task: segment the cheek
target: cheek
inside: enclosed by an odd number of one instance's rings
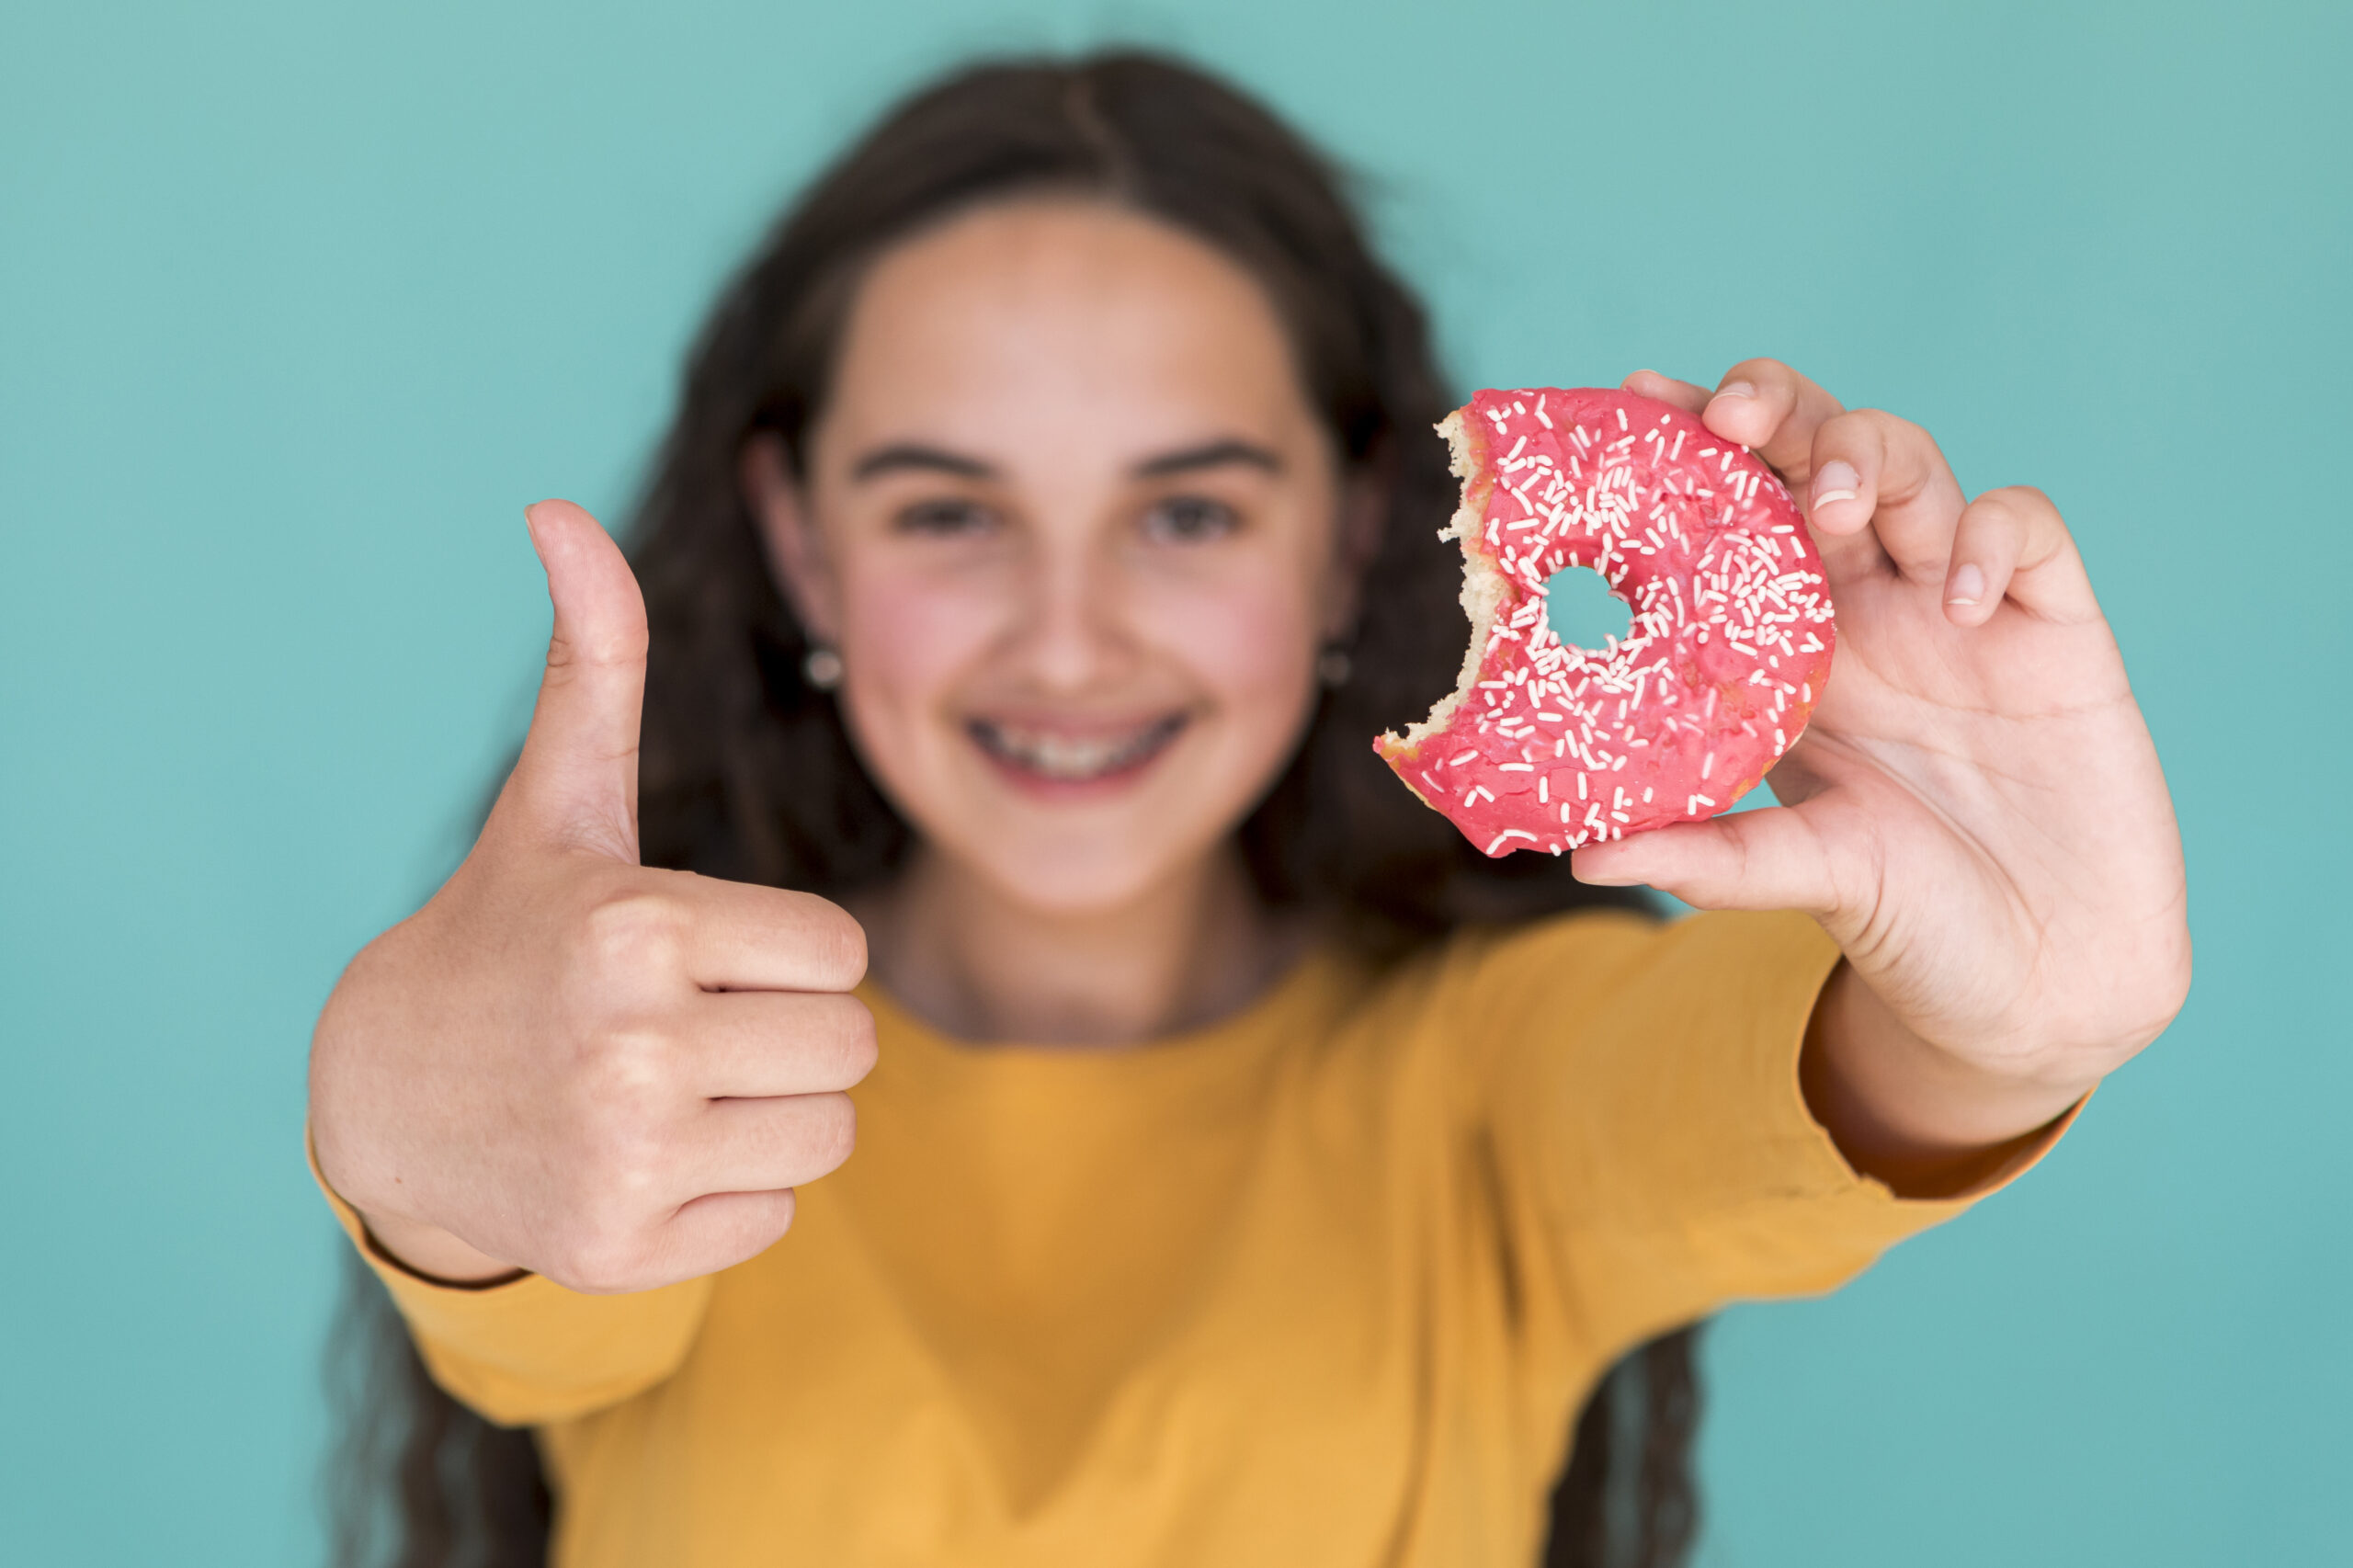
[[[850,674],[847,692],[852,723],[878,759],[905,756],[920,744],[920,727],[995,638],[1002,610],[988,596],[972,592],[971,585],[912,574],[876,572],[852,577],[843,584],[841,654]]]
[[[1253,571],[1220,583],[1152,596],[1150,636],[1181,663],[1220,710],[1221,717],[1253,735],[1271,735],[1279,744],[1296,727],[1312,689],[1316,642],[1312,607],[1301,585],[1287,574]]]

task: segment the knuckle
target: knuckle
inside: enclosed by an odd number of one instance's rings
[[[788,1233],[797,1214],[797,1194],[790,1187],[769,1196],[769,1202],[762,1213],[753,1236],[754,1245],[747,1250],[747,1254],[763,1250]]]
[[[644,1096],[633,1096],[615,1078],[597,1078],[578,1088],[578,1112],[558,1154],[559,1164],[571,1174],[575,1229],[597,1231],[613,1222],[613,1216],[639,1212],[657,1205],[667,1188],[672,1158],[664,1128],[648,1112],[648,1102]]]
[[[649,969],[668,970],[682,968],[688,927],[688,913],[675,898],[640,887],[625,887],[593,897],[581,916],[580,943],[585,960],[598,972],[610,973]]]
[[[710,1260],[722,1268],[750,1258],[772,1245],[790,1231],[797,1211],[797,1195],[790,1187],[772,1191],[730,1195],[725,1222],[708,1233],[708,1250],[715,1255]]]
[[[846,1086],[860,1082],[870,1074],[879,1061],[879,1040],[874,1017],[870,1008],[855,998],[848,998],[850,1008],[844,1035],[843,1067]]]
[[[2056,522],[2059,517],[2058,510],[2046,493],[2032,485],[2014,484],[1989,490],[1979,496],[1977,504],[1985,505],[2022,523]]]
[[[1915,437],[1925,437],[1926,433],[1923,428],[1900,415],[1880,408],[1864,408],[1852,411],[1848,416],[1857,420],[1861,426],[1870,430],[1881,444],[1891,446]]]
[[[627,1113],[652,1101],[666,1085],[676,1063],[676,1053],[667,1033],[651,1026],[609,1028],[594,1035],[584,1048],[580,1076],[591,1112],[608,1119],[616,1113]]]
[[[824,983],[843,990],[854,985],[864,976],[868,962],[868,947],[864,930],[857,920],[838,905],[813,894],[797,894],[800,935],[808,958],[816,965]]]
[[[597,1194],[606,1206],[636,1205],[649,1201],[660,1189],[667,1163],[664,1141],[623,1101],[597,1119],[585,1151],[586,1166],[594,1172]]]
[[[879,1047],[872,1014],[863,1002],[846,993],[809,996],[811,1010],[807,1027],[799,1039],[801,1049],[812,1062],[824,1088],[844,1090],[866,1077],[879,1058]]]
[[[641,1288],[645,1281],[644,1248],[635,1236],[612,1226],[587,1226],[563,1239],[541,1272],[568,1290],[588,1294],[617,1294]]]
[[[854,1152],[856,1138],[856,1108],[846,1094],[831,1093],[809,1096],[808,1113],[801,1138],[801,1155],[822,1174],[838,1168]]]
[[[1833,415],[1823,422],[1815,434],[1814,449],[1818,455],[1854,458],[1870,455],[1881,445],[1879,426],[1869,416],[1870,410],[1856,410]]]
[[[1858,410],[1846,413],[1826,423],[1825,430],[1833,430],[1839,455],[1849,459],[1872,478],[1875,483],[1896,476],[1903,465],[1891,460],[1898,449],[1900,422],[1875,410]]]

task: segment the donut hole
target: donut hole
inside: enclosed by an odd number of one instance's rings
[[[1631,611],[1629,603],[1615,594],[1600,573],[1586,565],[1570,564],[1552,574],[1546,582],[1547,619],[1551,630],[1563,642],[1575,647],[1597,651],[1605,649],[1612,637],[1622,642],[1631,631]]]

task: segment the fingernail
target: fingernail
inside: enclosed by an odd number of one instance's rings
[[[1972,606],[1979,602],[1984,593],[1984,579],[1981,569],[1973,563],[1964,563],[1950,574],[1948,579],[1946,604]]]
[[[1745,381],[1736,381],[1725,384],[1718,389],[1713,395],[1714,398],[1753,398],[1756,394],[1756,389],[1753,384]]]
[[[1824,465],[1813,476],[1810,511],[1837,502],[1856,499],[1859,494],[1859,476],[1854,468],[1842,460],[1834,460]]]

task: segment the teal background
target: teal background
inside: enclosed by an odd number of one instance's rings
[[[2347,1561],[2348,1176],[2344,682],[2347,623],[2352,6],[2114,4],[1679,6],[1073,5],[102,4],[13,1],[0,14],[0,1558],[30,1564],[300,1563],[314,1560],[319,1356],[339,1245],[301,1166],[305,1034],[341,963],[451,865],[487,778],[521,731],[547,612],[518,508],[559,492],[615,516],[665,416],[681,348],[712,288],[783,197],[895,89],[970,51],[1133,38],[1186,48],[1264,91],[1360,171],[1390,251],[1426,290],[1462,385],[1610,380],[1641,364],[1705,379],[1748,353],[1781,354],[1850,401],[1896,408],[1938,434],[1969,486],[2040,483],[2078,529],[2179,794],[2200,965],[2190,1007],[2034,1177],[1826,1301],[1733,1310],[1711,1340],[1706,1564],[2313,1563]]]

